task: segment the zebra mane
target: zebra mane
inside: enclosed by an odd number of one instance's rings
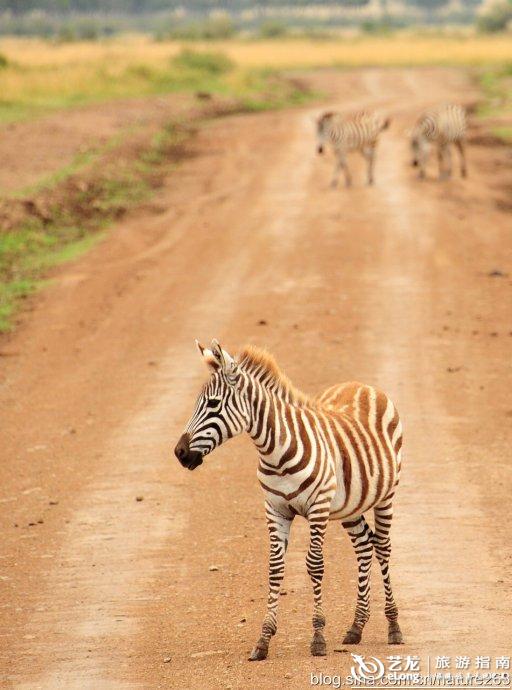
[[[253,375],[266,385],[274,386],[291,402],[301,406],[313,404],[309,397],[294,386],[286,375],[279,367],[273,356],[270,353],[263,349],[249,345],[244,347],[237,359],[241,367],[247,372]]]

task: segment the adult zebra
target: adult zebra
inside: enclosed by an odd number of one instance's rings
[[[307,569],[313,584],[314,601],[312,655],[326,655],[326,645],[324,637],[325,617],[322,607],[323,542],[328,520],[340,520],[349,534],[355,549],[359,570],[358,591],[354,620],[344,639],[344,644],[360,643],[363,628],[369,617],[370,571],[374,548],[382,571],[385,591],[385,613],[388,620],[388,642],[393,645],[403,643],[398,621],[398,611],[393,597],[388,569],[391,548],[389,534],[392,517],[392,500],[399,479],[402,432],[398,412],[385,394],[369,386],[354,382],[333,386],[313,400],[295,389],[267,352],[247,346],[235,360],[214,339],[210,349],[197,345],[212,374],[199,395],[194,412],[175,449],[175,454],[184,467],[193,470],[203,462],[203,458],[226,440],[245,431],[251,436],[259,455],[258,478],[264,491],[270,546],[268,606],[260,637],[250,657],[252,661],[267,658],[270,638],[277,630],[277,608],[280,588],[284,574],[284,560],[292,521],[297,514],[306,517],[310,528],[310,544],[306,559]],[[375,526],[372,532],[365,519],[364,513],[374,509]]]
[[[465,152],[466,118],[466,111],[460,105],[447,104],[430,110],[422,114],[416,123],[411,133],[412,166],[419,167],[419,177],[424,179],[430,150],[432,144],[436,144],[439,169],[439,179],[445,179],[451,176],[452,169],[451,162],[451,145],[455,146],[458,150],[460,158],[460,170],[462,178],[467,176],[467,168]]]
[[[330,144],[335,154],[336,160],[331,186],[336,188],[340,171],[344,170],[346,187],[350,187],[352,180],[346,157],[348,152],[359,151],[367,161],[367,177],[369,186],[374,183],[374,164],[376,147],[380,133],[389,127],[390,119],[383,120],[373,112],[361,111],[349,116],[334,112],[326,112],[319,117],[316,124],[317,134],[317,152],[322,155],[326,143]]]

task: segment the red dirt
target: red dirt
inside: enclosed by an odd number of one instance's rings
[[[394,518],[392,571],[406,644],[400,654],[510,654],[511,560],[509,529],[503,513],[510,500],[510,385],[512,260],[510,216],[495,203],[511,183],[511,173],[501,165],[502,149],[469,148],[469,180],[419,182],[409,166],[405,133],[419,109],[442,100],[474,101],[475,95],[463,74],[452,70],[374,70],[316,75],[316,86],[330,90],[334,107],[377,106],[394,120],[378,151],[375,188],[364,187],[362,168],[356,164],[354,189],[328,189],[332,161],[314,157],[311,117],[320,109],[232,117],[205,125],[196,141],[198,155],[184,162],[167,180],[154,202],[166,212],[132,214],[85,257],[54,272],[54,282],[34,300],[17,333],[0,345],[2,370],[0,446],[2,450],[0,512],[3,546],[0,562],[0,674],[7,688],[308,688],[310,671],[349,672],[348,654],[333,653],[350,622],[355,600],[356,569],[349,541],[336,523],[327,531],[325,595],[327,658],[309,657],[311,589],[305,568],[306,524],[296,520],[289,552],[279,628],[266,662],[248,664],[246,656],[258,636],[266,601],[267,538],[261,494],[255,476],[257,459],[248,439],[237,439],[220,449],[192,474],[182,469],[171,453],[205,375],[192,339],[217,337],[230,350],[250,341],[270,349],[295,383],[310,393],[342,380],[359,379],[384,388],[398,405],[404,424],[404,467]],[[372,615],[358,652],[382,657],[397,652],[386,645],[381,586],[376,572]]]
[[[37,184],[41,179],[72,163],[76,155],[98,150],[118,135],[135,128],[154,127],[182,114],[187,115],[193,102],[192,96],[173,95],[139,99],[129,99],[85,106],[63,112],[59,111],[32,121],[11,123],[3,127],[0,139],[0,158],[2,162],[0,169],[0,189],[2,193],[14,191]]]

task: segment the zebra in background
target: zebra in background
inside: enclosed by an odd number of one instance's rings
[[[467,176],[467,169],[465,153],[466,117],[465,109],[458,105],[448,104],[425,112],[418,120],[412,131],[411,136],[412,166],[419,167],[419,177],[423,179],[426,175],[426,167],[431,145],[436,144],[439,169],[439,179],[445,179],[450,177],[452,172],[451,157],[451,145],[455,146],[458,150],[460,158],[460,170],[462,178]]]
[[[403,643],[389,575],[390,537],[393,498],[400,474],[402,431],[398,413],[388,396],[369,386],[354,382],[333,386],[316,398],[310,398],[295,389],[267,352],[247,346],[235,360],[214,340],[209,350],[197,343],[199,351],[211,371],[211,376],[198,397],[193,414],[174,451],[182,466],[192,470],[202,464],[204,457],[229,438],[246,431],[253,441],[259,455],[258,478],[264,493],[270,543],[268,604],[260,636],[249,660],[261,660],[267,657],[270,638],[276,633],[278,602],[291,524],[297,514],[309,521],[310,541],[306,564],[312,583],[314,596],[312,654],[318,656],[327,654],[323,631],[326,621],[322,606],[323,542],[329,520],[340,520],[349,535],[355,550],[359,571],[357,600],[353,622],[344,639],[343,644],[358,644],[370,612],[370,571],[374,551],[380,565],[385,589],[385,612],[388,622],[388,643]],[[374,530],[370,529],[364,515],[373,508],[375,518]]]
[[[321,115],[316,122],[317,136],[317,150],[319,154],[323,153],[326,143],[331,145],[336,158],[334,173],[331,183],[331,187],[337,187],[340,172],[343,168],[345,176],[345,183],[348,188],[353,182],[347,162],[347,154],[354,151],[360,152],[367,161],[367,180],[369,185],[374,184],[374,165],[376,145],[381,132],[389,127],[390,119],[383,120],[373,112],[361,111],[351,116],[347,116],[334,112],[327,112]]]

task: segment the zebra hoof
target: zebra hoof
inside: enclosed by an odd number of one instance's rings
[[[326,656],[327,654],[326,643],[322,633],[317,630],[314,634],[313,639],[310,646],[311,655],[316,656]]]
[[[343,644],[356,644],[360,643],[362,635],[361,630],[354,629],[350,629],[346,634],[343,640]]]
[[[388,644],[394,644],[392,645],[400,644],[404,644],[403,637],[399,627],[396,624],[396,627],[390,628],[388,632]]]
[[[249,661],[257,661],[266,660],[268,653],[268,643],[266,640],[260,639],[254,648],[249,658]]]

